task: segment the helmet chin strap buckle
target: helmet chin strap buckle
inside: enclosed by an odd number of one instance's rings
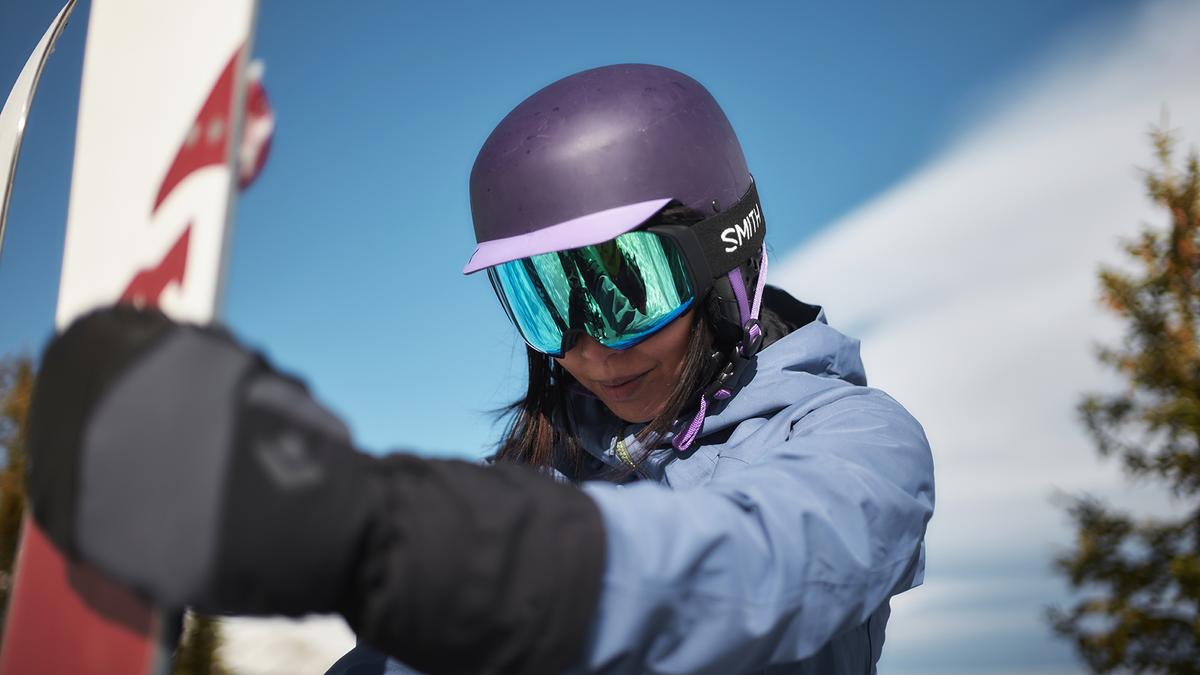
[[[743,357],[748,359],[756,354],[761,350],[765,335],[758,318],[752,318],[745,322],[742,328],[742,339],[736,351]]]
[[[688,426],[671,439],[672,448],[681,453],[686,453],[691,447],[698,435],[709,409],[710,402],[724,402],[733,397],[733,387],[739,383],[747,366],[752,360],[742,356],[739,349],[735,348],[730,353],[730,357],[713,382],[704,389],[700,398],[697,412]]]
[[[762,331],[756,319],[747,322],[744,328],[745,332],[743,343],[729,352],[728,358],[723,367],[713,380],[702,392],[702,398],[718,401],[731,398],[747,367],[753,359],[754,355],[761,349],[762,341]]]
[[[730,380],[739,375],[744,366],[746,360],[735,354],[734,358],[728,361],[713,381],[706,387],[702,393],[702,398],[715,399],[719,400],[717,394],[721,391],[729,391]]]

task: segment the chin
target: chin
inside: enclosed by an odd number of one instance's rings
[[[607,406],[612,413],[619,418],[628,423],[645,423],[651,421],[658,412],[649,406],[626,401],[615,405],[606,403]]]

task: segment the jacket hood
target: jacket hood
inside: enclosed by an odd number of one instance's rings
[[[761,320],[766,332],[764,345],[748,367],[732,398],[710,408],[693,451],[681,455],[668,446],[673,434],[667,434],[657,445],[668,445],[651,451],[639,464],[639,474],[646,478],[661,479],[664,466],[675,458],[690,459],[693,454],[710,454],[712,446],[724,442],[743,421],[768,418],[784,408],[801,404],[811,408],[820,407],[831,396],[840,396],[840,390],[847,384],[866,386],[866,375],[860,355],[860,342],[829,326],[823,308],[798,301],[780,288],[766,286]],[[585,393],[573,393],[571,407],[575,433],[586,451],[605,465],[619,468],[625,466],[615,450],[617,440],[621,438],[634,458],[644,453],[633,437],[646,425],[627,423],[613,415],[599,400]],[[692,416],[694,410],[685,412],[675,428],[680,429]]]

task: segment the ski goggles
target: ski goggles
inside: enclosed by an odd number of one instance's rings
[[[637,344],[687,311],[698,295],[686,256],[670,233],[651,228],[629,232],[603,243],[522,258],[488,268],[488,275],[505,311],[531,348],[551,356],[563,356],[572,346],[577,336],[585,333],[607,348],[622,350]]]
[[[728,209],[691,225],[655,224],[633,229],[605,242],[508,260],[487,266],[488,277],[507,315],[531,348],[556,358],[566,353],[579,335],[586,334],[610,349],[625,349],[642,341],[705,298],[717,277],[726,275],[762,248],[765,230],[756,188],[752,182],[744,195]]]

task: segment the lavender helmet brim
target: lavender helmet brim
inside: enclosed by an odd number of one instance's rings
[[[496,265],[530,256],[602,243],[639,227],[664,207],[672,198],[660,198],[612,208],[589,214],[527,233],[479,243],[462,273],[468,274]]]

